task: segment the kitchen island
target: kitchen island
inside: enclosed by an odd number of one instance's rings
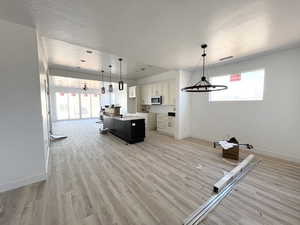
[[[103,118],[103,125],[104,129],[108,129],[110,133],[114,135],[131,144],[139,142],[144,141],[145,135],[145,119],[140,117],[132,116],[126,116],[122,118],[118,116],[110,116],[104,115]]]

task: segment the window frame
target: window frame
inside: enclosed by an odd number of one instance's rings
[[[260,102],[264,100],[265,93],[265,89],[266,73],[266,69],[264,68],[258,68],[256,69],[243,71],[241,72],[237,72],[220,75],[213,76],[209,77],[209,81],[211,82],[211,78],[214,77],[228,76],[230,77],[231,75],[238,74],[242,75],[242,73],[248,73],[258,71],[262,71],[264,72],[263,79],[263,83],[262,98],[260,99],[247,99],[227,100],[211,100],[212,96],[210,95],[214,92],[209,92],[208,97],[208,102],[211,103],[229,102]]]
[[[99,104],[100,106],[101,99],[101,95],[98,93],[88,92],[86,93],[78,91],[62,90],[57,90],[54,92],[55,102],[55,107],[56,107],[55,111],[56,121],[60,121],[75,120],[91,119],[95,119],[99,117],[93,117],[92,112],[92,104],[91,95],[93,95],[97,94],[99,98]],[[58,119],[57,101],[57,97],[56,96],[58,92],[58,94],[62,93],[67,96],[67,101],[68,107],[67,105],[68,113],[68,118],[66,119]],[[78,118],[70,118],[69,101],[70,103],[69,96],[70,98],[69,94],[71,94],[74,93],[78,95],[79,103],[79,113],[80,117]],[[88,95],[90,99],[90,117],[82,117],[82,110],[81,106],[82,106],[81,94],[88,94]],[[100,111],[99,112],[100,114]]]

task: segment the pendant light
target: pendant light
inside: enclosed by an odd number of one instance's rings
[[[87,84],[85,82],[84,85],[82,89],[82,90],[87,91],[88,89]]]
[[[104,80],[104,70],[101,70],[102,78],[102,84],[101,93],[104,94],[105,94]]]
[[[110,78],[109,91],[109,92],[113,92],[113,86],[111,81],[112,69],[112,65],[109,65]]]
[[[120,63],[120,80],[118,84],[119,84],[119,89],[121,92],[124,88],[124,82],[122,80],[122,60],[124,59],[120,58],[118,59]]]
[[[202,76],[200,81],[195,84],[191,86],[186,87],[181,89],[181,91],[190,92],[206,92],[219,91],[227,89],[228,87],[224,85],[220,85],[212,84],[208,81],[205,75],[205,64],[206,52],[207,44],[202,44],[201,47],[203,50],[202,58],[203,58]]]

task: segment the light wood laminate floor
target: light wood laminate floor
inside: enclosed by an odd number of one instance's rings
[[[69,135],[67,139],[52,144],[51,149],[48,180],[11,191],[0,194],[0,225],[127,225],[180,225],[184,219],[211,196],[213,184],[227,172],[234,167],[223,160],[219,151],[212,149],[203,142],[192,139],[177,141],[170,137],[160,135],[155,132],[150,133],[145,142],[132,145],[126,145],[118,139],[111,135],[99,135],[98,130],[98,125],[92,120],[84,121],[60,122],[55,124],[55,133]],[[202,224],[254,225],[263,224],[268,225],[277,224],[300,225],[300,165],[266,157],[259,157],[264,160],[238,184],[233,192],[221,202],[213,212],[208,215]],[[247,157],[243,153],[242,158]]]

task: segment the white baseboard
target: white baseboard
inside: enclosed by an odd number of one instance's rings
[[[45,157],[46,157],[45,161],[45,165],[46,175],[46,177],[48,173],[49,161],[50,150],[49,146],[45,147],[47,148],[47,151]]]
[[[283,154],[277,153],[270,150],[268,150],[265,148],[258,147],[254,146],[254,153],[258,153],[259,154],[271,157],[288,161],[296,163],[300,163],[300,158],[294,157],[295,156],[290,156]],[[191,137],[193,138],[205,141],[212,143],[214,141],[201,138],[194,136]],[[243,149],[243,147],[240,148]]]
[[[40,175],[34,176],[25,178],[11,182],[10,182],[6,184],[0,184],[0,193],[3,192],[11,190],[24,186],[38,182],[42,181],[47,179],[47,174],[42,174]]]
[[[255,152],[259,154],[267,156],[276,158],[292,162],[299,163],[300,163],[300,158],[288,156],[283,154],[280,154],[265,150],[259,149],[255,149],[254,153]]]

